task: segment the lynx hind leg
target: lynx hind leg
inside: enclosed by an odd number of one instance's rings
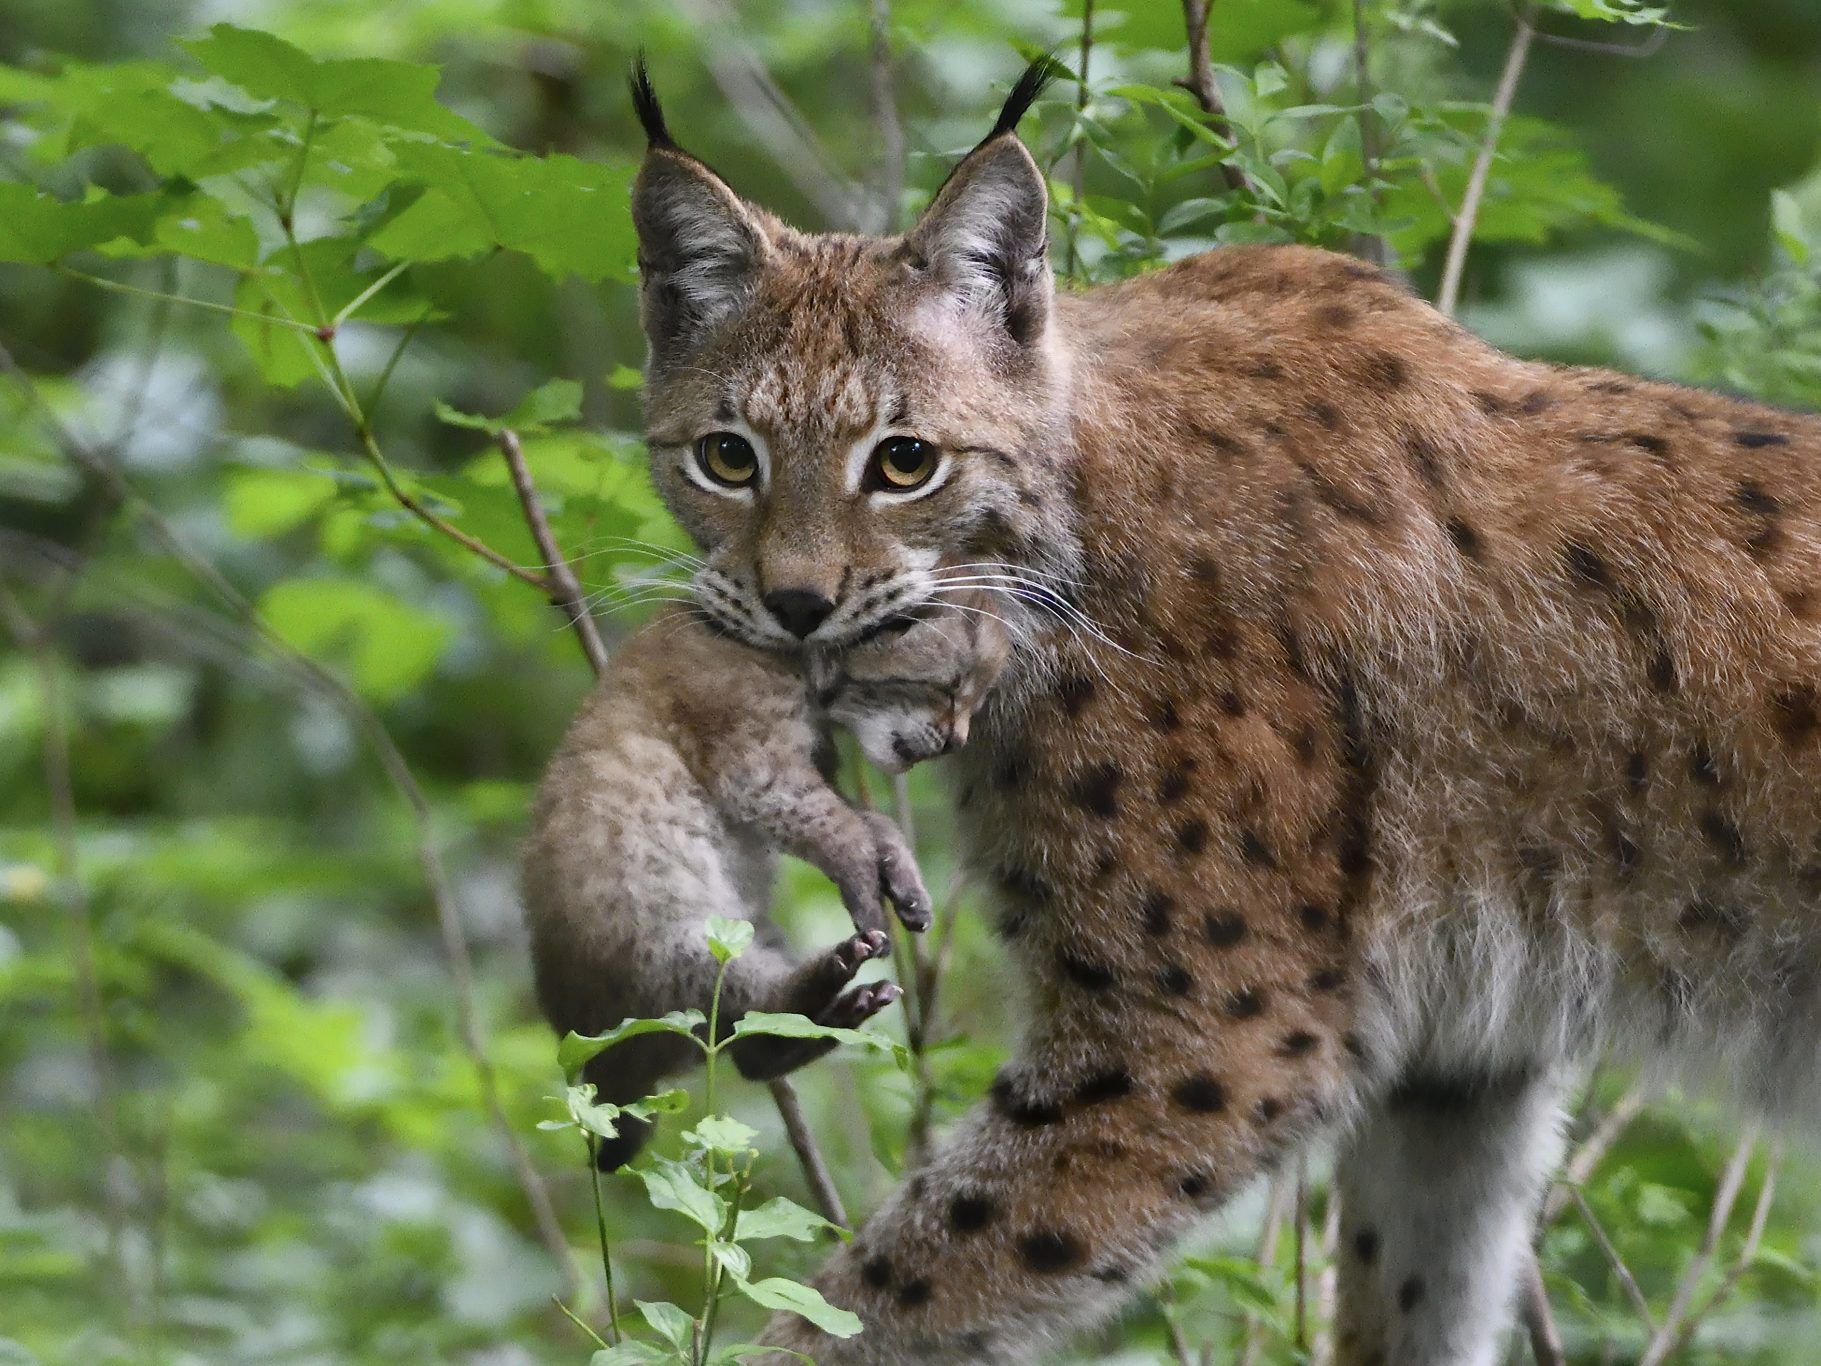
[[[1530,1243],[1539,1191],[1560,1154],[1558,1100],[1563,1082],[1545,1069],[1524,1069],[1468,1078],[1409,1076],[1366,1117],[1341,1159],[1342,1229],[1337,1364],[1346,1366],[1492,1366],[1498,1354]]]
[[[891,903],[902,923],[913,932],[925,931],[932,922],[932,899],[923,882],[913,849],[895,822],[881,812],[864,812],[863,817],[872,836],[880,890]]]
[[[885,955],[889,942],[884,930],[868,930],[826,949],[781,977],[758,982],[748,979],[738,984],[738,1014],[753,1010],[802,1014],[821,1024],[839,1027],[856,1027],[899,996],[897,985],[885,981],[848,987],[854,975],[866,961]],[[773,1080],[831,1051],[834,1042],[821,1039],[796,1039],[758,1035],[736,1041],[729,1050],[741,1074],[751,1080]],[[729,988],[736,986],[730,973]]]

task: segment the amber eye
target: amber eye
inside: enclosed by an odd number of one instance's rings
[[[940,466],[940,454],[935,445],[913,437],[895,436],[880,442],[873,451],[867,471],[868,489],[892,492],[908,492],[926,485]]]
[[[749,486],[755,482],[758,472],[757,456],[750,442],[740,435],[729,432],[713,432],[699,439],[696,448],[697,465],[707,477],[715,483],[726,487],[737,488]]]

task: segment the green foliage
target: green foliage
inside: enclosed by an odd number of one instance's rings
[[[628,192],[641,143],[620,94],[633,49],[647,47],[678,134],[753,198],[814,226],[802,182],[818,176],[770,113],[733,107],[708,73],[727,39],[661,0],[274,4],[203,34],[167,0],[132,8],[0,0],[0,339],[23,370],[0,375],[0,587],[53,630],[46,690],[34,656],[0,655],[0,1361],[581,1359],[612,1362],[740,1361],[772,1309],[802,1311],[838,1334],[858,1325],[803,1285],[829,1244],[765,1095],[721,1066],[727,1042],[759,1031],[846,1046],[794,1080],[850,1209],[872,1209],[911,1159],[915,1116],[939,1130],[982,1094],[1020,1026],[980,905],[956,905],[939,1012],[923,1049],[900,1044],[897,1024],[831,1031],[799,1016],[748,1015],[730,1031],[692,1011],[552,1044],[531,1003],[509,886],[529,785],[590,681],[575,646],[525,573],[542,562],[493,439],[515,430],[555,531],[612,634],[670,593],[687,543],[657,502],[637,437],[640,352]],[[1216,0],[1209,53],[1228,118],[1209,117],[1186,90],[1183,17],[1174,2],[1099,0],[1081,89],[1082,0],[894,1],[890,38],[911,146],[909,209],[975,138],[1020,49],[1053,52],[1062,78],[1025,127],[1053,185],[1059,261],[1079,283],[1119,278],[1219,244],[1282,240],[1378,251],[1430,294],[1481,142],[1512,19],[1502,0],[1366,0],[1367,79],[1353,68],[1352,6],[1332,0]],[[1796,0],[1686,0],[1656,57],[1630,62],[1538,42],[1492,161],[1466,274],[1464,320],[1524,355],[1612,363],[1821,408],[1820,13]],[[1166,1359],[1170,1332],[1224,1360],[1251,1322],[1260,1362],[1299,1361],[1293,1238],[1258,1259],[1256,1200],[1196,1237],[1156,1297],[1079,1349],[1080,1359]],[[1721,1116],[1675,1100],[1652,1108],[1580,1192],[1655,1306],[1667,1303],[1703,1230],[1729,1146]],[[882,141],[867,120],[868,14],[859,0],[750,0],[741,30],[839,173],[870,184]],[[1817,1329],[1812,1162],[1787,1172],[1736,1296],[1706,1322],[1682,1360],[1802,1360]],[[477,961],[475,1011],[505,1121],[550,1183],[581,1278],[574,1293],[540,1235],[467,1050],[421,857],[438,851]],[[1576,1363],[1636,1356],[1643,1331],[1588,1225],[1571,1209],[1544,1238],[1544,1272]],[[690,1037],[708,1064],[679,1089],[618,1106],[578,1079],[588,1057],[646,1030]],[[253,627],[69,458],[59,426],[106,455],[262,614]],[[1667,16],[1643,0],[1557,0],[1539,16],[1546,34],[1639,43]],[[779,899],[784,931],[805,950],[847,932],[845,913],[821,879],[794,868]],[[661,1121],[640,1161],[591,1189],[582,1153],[632,1119]],[[951,872],[953,825],[929,777],[911,785],[931,885]],[[68,739],[74,839],[56,837],[42,742]],[[421,820],[391,787],[380,726],[423,791]],[[1704,1291],[1746,1250],[1743,1210],[1725,1228]],[[351,705],[284,661],[286,645],[347,681]],[[710,941],[723,963],[745,950],[751,925],[719,922]],[[1304,1273],[1324,1268],[1312,1229]]]

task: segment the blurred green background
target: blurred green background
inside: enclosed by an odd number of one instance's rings
[[[591,1346],[550,1297],[601,1323],[593,1211],[574,1133],[539,1131],[563,1082],[530,1001],[513,866],[530,784],[591,678],[574,641],[536,592],[422,526],[383,492],[360,424],[416,500],[523,565],[537,557],[488,438],[435,408],[500,414],[552,378],[578,383],[526,453],[610,638],[636,623],[658,555],[682,545],[647,487],[637,440],[639,340],[624,187],[639,150],[622,77],[643,47],[678,135],[748,194],[803,226],[904,220],[988,121],[1029,52],[1050,49],[1066,69],[1025,130],[1055,179],[1057,259],[1079,281],[1118,276],[1222,243],[1272,237],[1387,254],[1430,297],[1519,11],[1485,0],[1214,0],[1210,43],[1233,124],[1210,124],[1172,80],[1188,72],[1183,12],[1167,1],[925,0],[214,0],[0,0],[0,260],[0,669],[0,1361],[527,1362],[584,1358]],[[1680,0],[1666,16],[1629,0],[1551,0],[1518,87],[1462,281],[1462,318],[1519,355],[1602,363],[1821,409],[1821,11],[1815,0]],[[1771,1148],[1738,1149],[1740,1118],[1658,1089],[1581,1191],[1660,1323],[1691,1265],[1695,1332],[1678,1361],[1813,1361],[1821,1219],[1813,1154],[1787,1154],[1758,1238],[1752,1231]],[[1294,1362],[1323,1356],[1325,1159],[1312,1155],[1302,1239],[1287,1227],[1261,1260],[1264,1191],[1224,1212],[1129,1314],[1076,1349],[1081,1360]],[[846,1054],[799,1075],[807,1109],[849,1208],[864,1214],[894,1183],[920,1105],[940,1124],[980,1094],[1017,1031],[1016,994],[977,907],[961,892],[935,1021],[917,1067]],[[396,58],[440,67],[442,104],[526,159],[510,159],[406,102],[319,120],[223,83],[224,52],[177,46],[223,22],[276,34],[319,58]],[[1570,1361],[1637,1361],[1649,1336],[1584,1213],[1571,1202],[1543,1237],[1544,1278]],[[701,1264],[686,1227],[620,1177],[605,1190],[621,1298],[687,1299]],[[763,1090],[735,1085],[728,1105],[761,1132],[760,1192],[809,1198]],[[779,917],[799,945],[829,941],[846,921],[823,882],[793,867]],[[954,881],[940,775],[919,772],[910,791],[930,885]],[[458,213],[454,184],[480,161],[509,181],[524,223]],[[472,947],[474,1012],[501,1112],[463,1046],[448,930]],[[530,1211],[508,1130],[548,1184],[572,1271]],[[329,350],[272,317],[356,301]],[[1576,1117],[1576,1142],[1632,1095],[1630,1077],[1601,1076]],[[766,1271],[806,1273],[821,1249],[773,1242],[755,1253]],[[81,224],[152,195],[120,238]],[[1709,1218],[1729,1160],[1744,1178],[1726,1218]],[[426,879],[425,846],[448,877],[444,925]],[[1355,17],[1363,19],[1371,104],[1357,83]],[[320,135],[320,152],[290,186],[291,150]],[[893,127],[906,142],[904,195],[893,197]],[[1216,157],[1242,169],[1251,188],[1230,190]],[[156,294],[245,308],[237,318]],[[330,392],[344,378],[363,422]],[[1088,87],[1075,83],[1089,22]]]

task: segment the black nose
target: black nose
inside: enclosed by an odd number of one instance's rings
[[[812,590],[792,588],[772,591],[763,596],[763,604],[787,630],[799,637],[808,637],[835,609],[833,601]]]

